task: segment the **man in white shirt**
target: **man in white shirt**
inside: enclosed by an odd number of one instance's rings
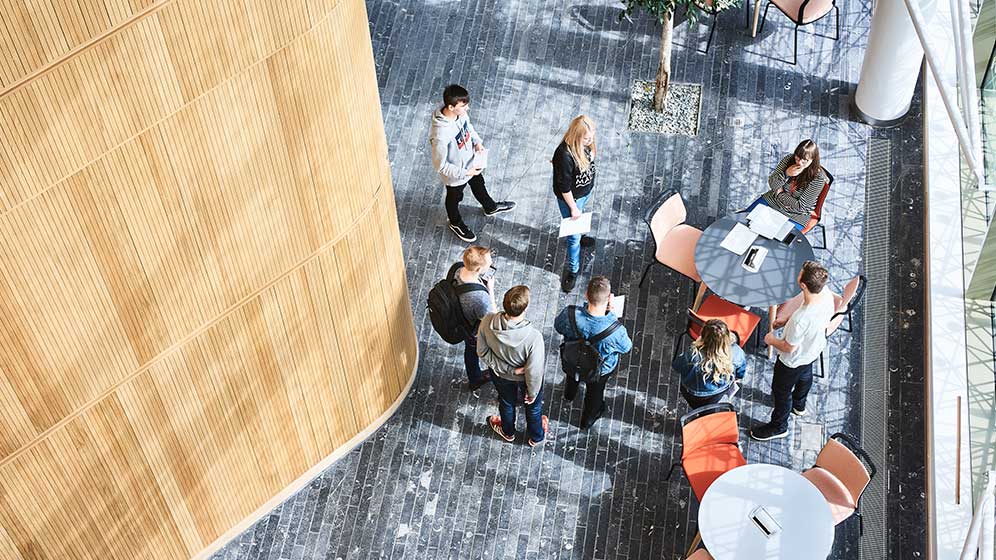
[[[774,404],[770,422],[751,429],[750,435],[753,439],[764,441],[786,437],[788,433],[788,421],[790,410],[793,414],[801,416],[805,414],[807,397],[813,381],[812,365],[818,359],[826,344],[826,328],[835,311],[834,299],[830,289],[826,287],[829,277],[827,269],[817,262],[807,261],[801,269],[798,279],[804,300],[803,305],[788,318],[781,339],[772,332],[765,336],[765,343],[774,348],[778,355],[774,369],[772,392]]]

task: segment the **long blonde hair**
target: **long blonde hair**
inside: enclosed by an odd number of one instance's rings
[[[733,341],[733,337],[727,326],[721,319],[710,319],[702,328],[700,337],[692,343],[692,352],[700,357],[700,365],[703,375],[703,379],[707,380],[711,377],[713,384],[722,384],[732,380],[735,374],[730,348]]]
[[[582,139],[588,131],[591,131],[594,137],[595,129],[595,125],[592,119],[585,115],[579,115],[572,120],[563,138],[563,140],[578,166],[582,172],[586,172],[589,168],[596,154],[596,146],[594,138],[590,146],[586,147],[582,145]],[[591,158],[589,160],[589,151]]]

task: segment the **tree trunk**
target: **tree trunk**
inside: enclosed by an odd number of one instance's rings
[[[656,84],[653,105],[655,111],[662,112],[664,107],[668,92],[670,81],[670,70],[672,47],[672,43],[671,39],[673,26],[671,14],[667,14],[664,19],[662,27],[660,57],[656,80]]]

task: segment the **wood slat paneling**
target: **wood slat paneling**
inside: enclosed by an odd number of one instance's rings
[[[363,0],[273,3],[266,0],[201,2],[178,0],[109,35],[0,98],[0,172],[0,556],[6,560],[188,558],[201,550],[370,425],[394,403],[410,379],[417,353],[381,117],[371,51]],[[39,19],[44,0],[34,2],[29,15],[51,26],[71,11],[75,27],[63,31],[77,41],[143,7],[140,2],[104,0],[102,14],[84,12],[98,3],[81,2]],[[23,26],[39,46],[24,59],[58,56],[57,39],[38,32],[45,27],[19,13],[2,16]],[[354,110],[360,98],[369,110]]]

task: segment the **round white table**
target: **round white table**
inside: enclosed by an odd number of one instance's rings
[[[825,559],[831,551],[835,528],[830,508],[821,492],[799,473],[776,465],[764,464],[750,464],[735,468],[723,474],[710,485],[701,502],[698,515],[698,525],[704,545],[716,560],[789,560]]]

